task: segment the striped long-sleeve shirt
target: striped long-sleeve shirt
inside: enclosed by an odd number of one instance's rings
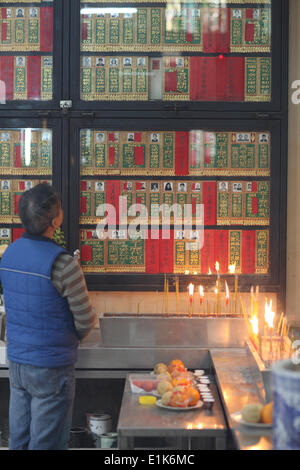
[[[68,254],[62,253],[54,263],[52,269],[52,283],[60,294],[67,299],[69,306],[74,318],[74,324],[80,338],[81,340],[89,333],[96,323],[96,315],[90,301],[84,276],[78,261]]]

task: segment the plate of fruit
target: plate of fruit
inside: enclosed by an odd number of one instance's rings
[[[273,401],[265,405],[259,404],[249,404],[244,407],[241,411],[233,413],[231,416],[235,421],[246,426],[259,428],[263,428],[267,429],[272,427],[273,421],[272,415],[273,413]]]
[[[161,399],[156,401],[156,405],[159,407],[172,410],[185,411],[201,408],[204,405],[200,399],[200,394],[195,385],[193,378],[193,374],[189,372],[181,360],[177,359],[173,359],[168,365],[160,363],[155,366],[153,371],[157,381],[157,392]]]

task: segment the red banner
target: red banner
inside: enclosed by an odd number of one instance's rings
[[[135,165],[140,165],[140,166],[144,165],[145,161],[144,151],[144,147],[135,147]]]
[[[85,197],[81,197],[81,214],[86,214],[87,212],[87,198]]]
[[[228,271],[228,238],[229,232],[225,230],[216,230],[214,236],[214,260],[215,260],[214,264],[218,261],[220,265],[220,273],[227,273]]]
[[[28,100],[33,100],[35,99],[40,100],[41,96],[41,56],[29,56],[27,60],[28,60],[27,65],[27,84],[28,96]]]
[[[152,239],[151,236],[151,230],[149,230],[148,233],[148,240],[146,240],[146,273],[151,274],[156,274],[160,272],[160,257],[159,255],[160,243],[159,239]]]
[[[255,26],[252,22],[252,24],[246,24],[245,27],[245,41],[248,42],[253,42],[254,40],[255,30]]]
[[[41,52],[53,52],[53,7],[42,7],[40,10],[40,42]]]
[[[120,187],[120,181],[118,181],[108,180],[106,186],[106,192],[107,190],[106,198],[107,204],[108,204],[112,205],[115,209],[116,213],[116,224],[120,223],[119,222],[119,198],[121,194]],[[109,225],[112,225],[114,222],[113,218],[108,215],[107,220]]]
[[[16,146],[15,144],[15,166],[16,168],[20,168],[22,167],[21,150],[21,145],[17,144]]]
[[[214,235],[215,231],[213,230],[205,230],[204,235],[204,245],[201,251],[201,273],[206,274],[208,274],[209,270],[213,271],[215,262],[214,251]]]
[[[160,231],[159,250],[159,257],[160,265],[159,267],[160,273],[173,273],[174,269],[174,231],[170,229],[170,238],[168,239],[162,239],[162,237],[163,231]]]
[[[21,197],[21,195],[15,195],[14,198],[14,203],[15,211],[14,209],[15,215],[19,215],[19,204]]]
[[[242,238],[242,274],[255,274],[255,243],[256,233],[253,229],[253,231],[243,231]]]
[[[173,72],[166,72],[165,75],[165,91],[168,92],[177,92],[177,72],[175,71]]]
[[[176,176],[185,176],[189,174],[189,132],[176,132],[175,147],[175,172]]]
[[[92,259],[92,246],[82,245],[81,250],[81,260],[84,262],[91,261]]]
[[[253,197],[252,200],[252,213],[253,215],[257,215],[258,213],[258,201],[257,197]]]
[[[0,56],[0,79],[5,85],[5,90],[1,94],[0,99],[2,100],[6,99],[7,100],[14,100],[14,56]],[[2,86],[1,89],[2,92]]]
[[[222,76],[221,73],[224,73],[224,80],[219,82],[224,84],[220,89],[220,99],[227,101],[237,101],[241,102],[244,101],[245,93],[245,62],[243,57],[227,57],[219,61],[224,63],[220,66],[218,71],[218,75],[221,80]]]
[[[114,166],[115,164],[115,148],[113,147],[109,147],[109,164],[110,166]]]
[[[3,23],[2,21],[1,37],[2,44],[3,43],[6,41],[7,41],[7,23]]]
[[[202,188],[203,186],[202,195],[202,202],[204,205],[204,226],[212,225],[216,225],[216,221],[217,217],[216,212],[216,191],[217,189],[216,182],[204,182]]]
[[[190,58],[190,87],[191,101],[215,101],[217,98],[217,62],[218,58],[214,57],[194,57],[194,56]],[[224,78],[222,76],[222,81]]]

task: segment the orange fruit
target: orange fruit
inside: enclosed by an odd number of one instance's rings
[[[189,402],[189,398],[188,394],[182,391],[175,391],[177,392],[172,392],[171,398],[169,402],[169,406],[176,407],[185,408],[187,407]]]
[[[171,373],[174,369],[185,370],[185,367],[182,361],[177,359],[176,360],[172,360],[168,365],[168,372],[170,372]]]
[[[261,419],[262,423],[267,424],[272,424],[273,420],[273,402],[270,402],[262,408],[261,415]]]
[[[196,406],[200,399],[200,395],[197,389],[193,388],[194,387],[190,387],[186,389],[186,393],[188,394],[189,398],[189,405],[187,406]]]
[[[184,378],[179,377],[177,378],[176,378],[172,380],[172,384],[174,387],[179,386],[187,386],[189,385],[189,381],[188,380]]]

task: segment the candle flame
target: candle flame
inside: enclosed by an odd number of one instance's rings
[[[215,263],[215,267],[217,274],[219,272],[220,266],[219,262],[218,261]]]
[[[189,275],[190,272],[187,270],[185,271],[185,275]]]
[[[204,289],[202,285],[199,286],[199,291],[200,297],[204,297]]]
[[[192,296],[193,296],[194,292],[194,285],[193,284],[189,284],[188,288],[189,290],[189,295]]]
[[[253,333],[256,335],[258,335],[259,331],[259,324],[257,316],[253,316],[250,320],[250,322],[252,326]]]
[[[229,272],[230,274],[234,274],[236,270],[236,266],[234,263],[233,265],[229,265]]]
[[[212,275],[212,272],[210,267],[208,273],[210,275]]]
[[[272,310],[272,300],[270,300],[270,305],[266,300],[265,307],[265,322],[268,324],[269,328],[273,328],[274,326],[274,320],[275,314]]]
[[[226,299],[229,299],[230,294],[228,285],[226,281],[225,280],[225,285],[226,295]]]

